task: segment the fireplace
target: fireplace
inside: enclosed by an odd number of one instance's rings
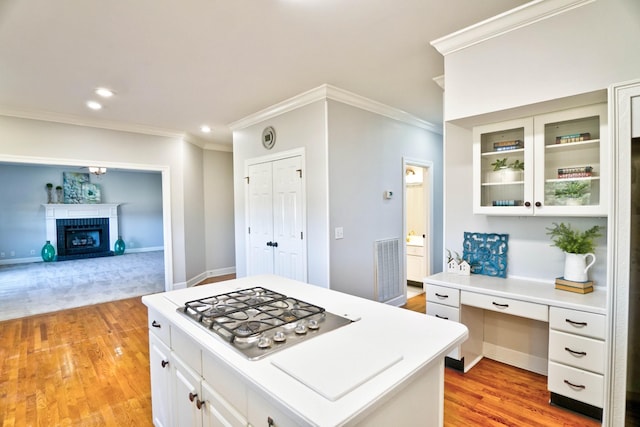
[[[85,218],[81,219],[56,219],[58,260],[65,260],[83,258],[88,258],[114,255],[113,251],[110,251],[109,218]]]
[[[87,258],[114,255],[112,251],[119,235],[118,218],[118,204],[45,204],[46,237],[55,247],[58,261],[82,258]]]

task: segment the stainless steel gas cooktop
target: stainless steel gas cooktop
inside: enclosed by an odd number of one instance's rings
[[[233,347],[250,359],[254,360],[351,323],[350,319],[327,312],[321,307],[260,287],[254,287],[190,301],[177,310],[224,339]]]

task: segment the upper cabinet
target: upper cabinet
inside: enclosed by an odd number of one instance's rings
[[[598,104],[521,119],[474,127],[473,132],[474,213],[496,215],[598,216],[607,216],[608,151],[607,132],[607,104]]]

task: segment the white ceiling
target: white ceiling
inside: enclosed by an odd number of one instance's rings
[[[431,79],[443,74],[443,58],[428,42],[523,4],[526,0],[121,0],[0,0],[0,114],[18,115],[92,124],[103,123],[189,134],[207,144],[230,144],[231,136],[228,124],[296,95],[326,83],[402,110],[438,126],[442,124],[442,91]],[[116,90],[117,96],[103,102],[105,107],[99,111],[86,109],[86,100],[98,98],[92,92],[99,85]],[[206,123],[214,129],[210,135],[201,134],[199,126]]]

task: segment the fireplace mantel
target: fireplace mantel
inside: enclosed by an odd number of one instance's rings
[[[43,204],[45,209],[46,231],[46,240],[50,241],[53,246],[56,247],[56,253],[58,253],[57,245],[56,224],[56,219],[89,218],[109,218],[109,238],[110,242],[109,247],[113,249],[115,243],[119,236],[118,225],[118,208],[119,204]]]

